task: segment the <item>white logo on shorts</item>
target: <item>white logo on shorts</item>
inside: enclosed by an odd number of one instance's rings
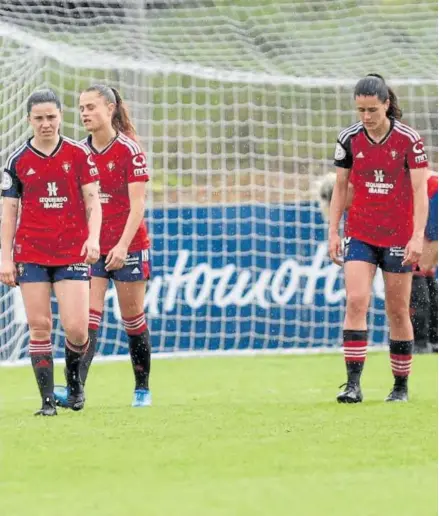
[[[343,246],[344,256],[346,257],[348,253],[349,249],[349,247],[352,237],[346,237],[344,238],[343,239]]]
[[[400,257],[404,257],[405,248],[403,247],[390,247],[389,250],[389,255],[391,256]]]

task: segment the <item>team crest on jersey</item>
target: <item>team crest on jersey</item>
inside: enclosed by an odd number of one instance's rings
[[[4,170],[2,178],[2,182],[1,186],[3,190],[7,190],[11,188],[13,184],[12,177],[5,171]]]
[[[64,162],[62,166],[63,170],[67,173],[69,172],[71,168],[71,164],[67,162]]]
[[[398,158],[398,152],[396,150],[392,150],[391,153],[391,155],[394,160]]]
[[[346,156],[346,151],[340,143],[337,143],[336,145],[334,157],[335,160],[343,160]]]
[[[107,165],[107,167],[110,172],[114,170],[115,168],[115,163],[112,161],[110,161]]]

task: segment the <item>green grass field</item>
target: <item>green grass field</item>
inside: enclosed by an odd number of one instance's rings
[[[419,356],[415,358],[410,404],[385,404],[383,400],[392,385],[388,357],[382,353],[369,356],[363,384],[365,403],[354,406],[337,405],[334,401],[338,386],[344,379],[343,357],[333,355],[223,358],[153,361],[154,406],[148,410],[130,408],[132,379],[129,363],[94,364],[87,391],[88,403],[84,412],[62,411],[57,418],[36,418],[31,414],[39,405],[31,367],[0,370],[0,513],[4,516],[120,516],[125,515],[174,516],[254,516],[258,515],[343,516],[405,516],[437,514],[437,356]]]

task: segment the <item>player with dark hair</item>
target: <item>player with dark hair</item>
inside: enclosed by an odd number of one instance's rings
[[[81,365],[81,378],[85,383],[96,348],[97,335],[103,312],[105,295],[110,279],[114,280],[124,326],[128,337],[129,347],[135,378],[135,389],[132,405],[138,407],[151,406],[151,394],[149,388],[149,379],[151,354],[150,335],[145,318],[144,305],[146,283],[150,276],[149,259],[150,243],[144,218],[145,204],[145,184],[149,179],[145,154],[134,139],[135,131],[124,103],[116,89],[100,84],[88,87],[80,96],[80,111],[83,124],[90,134],[86,141],[100,170],[100,195],[103,212],[103,222],[100,243],[102,256],[92,268],[89,329],[90,345]],[[61,387],[57,387],[55,394],[59,403],[64,406],[67,393]]]
[[[438,175],[431,173],[428,179],[429,212],[424,241],[423,252],[418,265],[413,266],[413,274],[410,304],[410,311],[414,334],[414,353],[425,353],[430,351],[430,345],[433,352],[437,352],[438,300],[438,286],[436,277],[438,234]],[[319,201],[321,210],[325,220],[329,221],[329,209],[337,174],[330,172],[324,176],[319,189]],[[346,205],[348,211],[352,203],[353,191],[353,185],[349,183]]]
[[[342,265],[342,243],[338,233],[340,221],[345,209],[349,182],[353,185],[353,197],[345,225],[344,264],[347,304],[344,324],[343,341],[348,381],[336,399],[342,403],[362,402],[360,380],[366,356],[367,342],[367,316],[373,280],[377,267],[382,267],[385,286],[386,309],[390,330],[390,357],[395,386],[385,401],[408,401],[408,378],[411,368],[413,345],[413,331],[409,309],[413,266],[421,257],[428,210],[427,184],[428,162],[421,138],[417,132],[399,121],[402,115],[396,96],[380,75],[372,74],[359,81],[354,89],[354,97],[360,121],[340,132],[336,145],[335,162],[337,176],[330,207],[329,254],[335,263]]]
[[[3,206],[1,226],[2,261],[0,267],[0,281],[10,287],[20,285],[30,332],[29,353],[42,399],[42,408],[35,415],[51,416],[56,415],[51,337],[52,324],[51,303],[52,286],[58,301],[60,318],[65,332],[66,374],[69,391],[67,405],[74,410],[81,410],[84,404],[83,389],[79,373],[80,360],[89,344],[87,329],[89,306],[89,264],[95,263],[99,257],[99,236],[102,214],[98,193],[98,172],[91,153],[86,147],[61,135],[59,131],[62,117],[60,100],[51,89],[34,91],[27,101],[28,120],[33,130],[33,136],[11,154],[6,163],[2,184]],[[18,227],[17,223],[20,200],[21,212]]]

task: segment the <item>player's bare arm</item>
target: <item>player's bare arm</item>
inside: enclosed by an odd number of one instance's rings
[[[336,169],[336,179],[332,195],[329,213],[329,254],[333,262],[341,266],[343,262],[341,258],[342,252],[341,239],[339,233],[339,227],[341,219],[345,210],[348,196],[349,184],[349,179],[350,169],[346,169],[338,167]]]
[[[427,221],[429,204],[427,190],[427,181],[429,172],[427,168],[410,170],[411,181],[413,190],[414,210],[414,227],[413,234],[405,249],[403,265],[417,264],[422,254],[425,229]]]
[[[0,235],[2,255],[0,266],[0,282],[1,282],[10,287],[16,287],[16,268],[13,259],[13,243],[15,235],[20,201],[15,198],[4,198],[3,201],[1,223]]]
[[[82,192],[86,210],[86,216],[88,225],[89,233],[88,237],[82,249],[81,254],[86,256],[85,263],[90,264],[96,263],[100,255],[99,239],[102,220],[102,210],[98,190],[98,184],[94,182],[82,186]]]
[[[135,182],[128,185],[128,190],[130,205],[130,212],[123,232],[119,241],[116,246],[111,249],[107,256],[106,263],[106,270],[115,270],[120,269],[123,265],[127,256],[128,248],[144,218],[145,204],[145,182]]]

